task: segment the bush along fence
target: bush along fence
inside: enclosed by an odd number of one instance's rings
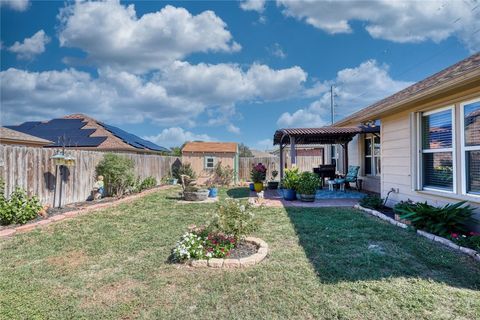
[[[96,180],[96,167],[108,152],[77,150],[68,150],[68,154],[75,159],[75,164],[62,170],[62,175],[57,171],[52,156],[59,150],[47,148],[37,148],[0,145],[0,176],[5,182],[5,195],[9,197],[17,187],[24,188],[29,196],[37,196],[41,203],[53,205],[54,196],[58,198],[59,194],[55,195],[55,190],[59,191],[60,180],[62,180],[62,204],[66,204],[84,201],[89,197]],[[116,153],[133,161],[134,169],[134,176],[143,180],[148,177],[154,177],[158,183],[166,176],[170,174],[172,165],[180,158],[159,155],[141,154]]]
[[[432,234],[428,232],[421,230],[416,229],[417,234],[426,238],[430,240],[441,244],[450,248],[454,250],[468,255],[478,262],[480,262],[480,252],[473,249],[461,246],[457,244],[450,240],[438,235]],[[374,209],[366,208],[358,204],[354,206],[354,207],[365,212],[381,219],[389,223],[405,229],[409,228],[408,225],[391,218],[380,212]]]

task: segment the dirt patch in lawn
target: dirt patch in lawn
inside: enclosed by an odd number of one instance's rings
[[[82,299],[81,306],[84,308],[91,308],[103,306],[111,306],[112,304],[125,303],[129,303],[135,299],[135,290],[143,287],[142,283],[131,279],[126,279],[124,280],[106,285],[94,290],[93,294],[89,296]]]
[[[258,250],[257,246],[251,243],[247,242],[240,242],[235,248],[230,251],[230,256],[229,254],[228,258],[238,259],[250,256],[256,253]]]
[[[63,254],[59,256],[55,256],[47,258],[47,263],[48,263],[58,269],[64,271],[71,271],[76,269],[80,266],[84,264],[88,261],[88,257],[83,250],[76,250],[75,251],[71,251]]]

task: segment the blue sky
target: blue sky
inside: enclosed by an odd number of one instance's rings
[[[329,86],[336,85],[338,119],[393,93],[480,50],[480,3],[476,1],[391,2],[387,1],[354,2],[264,1],[156,1],[95,3],[52,1],[1,1],[1,124],[15,124],[30,120],[45,120],[73,113],[84,113],[169,147],[181,144],[185,140],[211,140],[243,142],[256,149],[270,148],[274,131],[280,127],[317,126],[330,124]]]

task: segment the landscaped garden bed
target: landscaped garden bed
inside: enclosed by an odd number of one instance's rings
[[[180,188],[152,191],[133,202],[103,209],[97,214],[83,215],[0,241],[0,318],[80,319],[120,319],[141,318],[148,319],[211,318],[266,319],[270,318],[335,319],[339,318],[352,319],[478,319],[480,307],[480,266],[467,256],[449,250],[411,232],[371,218],[351,208],[257,208],[254,212],[262,222],[252,234],[269,244],[269,258],[252,267],[229,270],[191,267],[186,264],[173,263],[168,259],[177,240],[186,232],[189,225],[202,225],[211,220],[216,204],[178,205],[176,197]],[[248,194],[248,189],[219,189],[219,199]]]

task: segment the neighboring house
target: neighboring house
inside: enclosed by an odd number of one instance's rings
[[[252,152],[253,157],[257,158],[274,157],[275,155],[266,151],[264,151],[254,149],[249,150]]]
[[[82,114],[73,114],[63,118],[42,122],[31,121],[23,123],[17,126],[7,126],[8,128],[34,136],[52,141],[54,142],[44,147],[53,147],[57,148],[65,146],[67,148],[74,149],[104,151],[143,153],[151,153],[168,152],[169,150],[151,142],[113,126],[104,123]]]
[[[234,170],[234,182],[236,183],[238,180],[239,152],[237,143],[225,142],[187,142],[182,149],[182,162],[186,163],[190,163],[197,176],[198,183],[203,184],[208,183],[213,176],[215,167],[219,162],[223,166],[228,166]]]
[[[54,143],[48,140],[44,139],[21,132],[4,127],[0,127],[0,144],[11,145],[25,146],[32,147],[42,147],[47,146]]]
[[[431,76],[336,123],[335,127],[349,127],[364,124],[380,123],[380,133],[358,134],[349,144],[349,164],[360,165],[360,174],[370,180],[369,189],[380,193],[383,198],[388,197],[388,204],[392,205],[402,200],[427,201],[434,205],[443,205],[450,202],[466,200],[475,206],[480,206],[480,54],[475,54],[464,60]]]

